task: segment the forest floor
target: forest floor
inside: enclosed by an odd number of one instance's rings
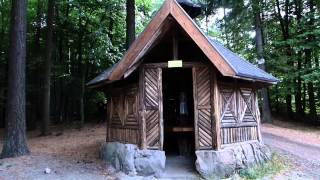
[[[28,145],[32,153],[28,156],[24,156],[15,158],[0,159],[0,180],[32,179],[47,180],[68,180],[93,179],[97,180],[108,179],[115,179],[113,175],[108,174],[108,169],[104,163],[99,158],[100,145],[105,141],[105,125],[87,125],[80,130],[72,128],[53,127],[51,136],[39,137],[39,131],[28,131]],[[0,151],[3,143],[3,130],[1,130],[0,135],[1,139],[0,144]],[[51,172],[47,174],[45,172],[45,168],[49,168]]]
[[[72,128],[53,127],[51,136],[39,137],[39,131],[28,131],[28,144],[32,153],[28,156],[24,156],[15,158],[0,159],[0,180],[31,179],[65,180],[82,179],[93,179],[97,180],[102,179],[118,179],[129,178],[120,173],[116,174],[99,159],[99,152],[100,146],[105,140],[105,128],[104,124],[96,125],[89,124],[80,130]],[[302,126],[298,124],[275,121],[275,124],[263,124],[262,129],[264,142],[269,146],[277,153],[284,157],[288,163],[292,165],[288,168],[275,175],[268,175],[265,179],[320,179],[320,134],[319,127],[310,127]],[[3,144],[4,131],[0,128],[0,152]],[[51,172],[46,175],[45,168],[49,168]]]
[[[295,123],[274,120],[273,124],[262,124],[262,134],[263,142],[269,146],[275,152],[285,158],[289,160],[289,163],[294,166],[289,168],[280,175],[288,176],[290,174],[296,173],[297,177],[301,176],[303,180],[304,179],[320,179],[320,127],[311,126],[303,125],[299,123]]]

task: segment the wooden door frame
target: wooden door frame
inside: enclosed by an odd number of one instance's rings
[[[163,150],[164,140],[164,133],[163,122],[164,124],[163,115],[163,98],[162,79],[163,73],[162,75],[162,70],[168,68],[168,63],[164,62],[165,63],[150,63],[142,64],[140,68],[139,83],[140,95],[139,99],[140,101],[141,133],[141,146],[142,150],[147,148],[146,141],[146,128],[145,113],[144,104],[143,100],[144,100],[143,94],[144,88],[144,83],[143,79],[145,68],[150,68],[161,69],[159,79],[161,83],[160,83],[159,87],[161,91],[159,101],[160,106],[159,108],[159,112],[160,134],[160,150]],[[193,88],[194,120],[194,131],[195,143],[194,141],[195,150],[199,150],[199,143],[198,138],[199,140],[198,126],[198,122],[196,106],[197,102],[196,94],[195,89],[196,84],[195,83],[195,68],[201,66],[211,66],[211,64],[202,63],[198,62],[184,62],[182,67],[180,68],[190,68],[192,71],[192,84]],[[216,136],[211,138],[215,140],[216,141],[217,140]],[[213,127],[213,129],[217,129],[216,124]],[[215,104],[212,102],[211,106],[213,107]],[[213,97],[212,100],[213,102]]]

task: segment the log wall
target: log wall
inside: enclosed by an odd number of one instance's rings
[[[140,143],[139,120],[138,111],[138,89],[137,85],[131,85],[131,86],[120,88],[115,88],[110,95],[107,105],[107,110],[108,114],[107,121],[107,142],[117,141],[119,142],[126,143],[135,144],[139,145]]]

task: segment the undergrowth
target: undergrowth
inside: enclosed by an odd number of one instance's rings
[[[241,178],[246,179],[260,179],[268,175],[276,174],[283,170],[287,168],[288,166],[285,162],[284,158],[276,154],[273,154],[270,161],[265,164],[261,166],[258,166],[244,170],[240,171],[239,174]]]

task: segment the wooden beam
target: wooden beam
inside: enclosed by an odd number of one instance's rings
[[[173,35],[172,39],[173,53],[173,60],[177,60],[178,58],[178,42],[176,30],[173,30],[173,32],[172,37]]]
[[[240,123],[235,123],[225,124],[221,125],[221,128],[231,128],[246,127],[256,127],[258,124],[255,122],[244,122]]]
[[[198,46],[208,58],[215,66],[224,76],[236,76],[235,72],[231,67],[211,44],[207,38],[192,20],[178,3],[174,0],[171,1],[171,11],[170,13],[175,19],[178,23],[187,33],[190,37]]]
[[[158,70],[158,82],[159,98],[159,131],[160,135],[159,133],[160,139],[160,150],[163,150],[164,135],[163,114],[163,104],[162,87],[162,70],[161,68],[157,68]]]
[[[170,12],[170,8],[171,0],[167,0],[160,9],[156,15],[150,22],[146,28],[140,35],[137,39],[137,40],[133,42],[129,49],[124,56],[119,64],[114,70],[111,74],[109,78],[111,80],[119,80],[131,64],[137,55],[142,51],[145,46],[149,41],[151,37],[155,34],[162,23],[168,16]]]
[[[197,67],[193,67],[192,69],[193,81],[193,92],[194,108],[194,125],[195,141],[195,150],[199,150],[199,141],[198,124],[198,103],[197,86],[196,70],[195,68]]]
[[[183,66],[180,68],[189,68],[201,66],[207,66],[209,65],[204,63],[198,62],[183,62]],[[152,68],[168,68],[168,63],[166,62],[162,63],[150,63],[144,64],[145,67]]]
[[[261,123],[260,110],[259,111],[258,98],[257,91],[258,90],[254,89],[254,96],[255,106],[257,123],[257,130],[258,138],[257,138],[259,142],[263,143],[261,133],[261,125],[260,127]]]
[[[138,59],[140,59],[147,49],[151,47],[150,39],[157,36],[157,31],[161,26],[161,25],[166,19],[170,20],[171,15],[198,46],[209,59],[217,68],[224,76],[235,76],[235,72],[231,67],[216,50],[209,41],[193,21],[186,13],[180,5],[174,0],[166,0],[156,15],[151,21],[146,28],[132,45],[119,63],[119,65],[114,69],[109,78],[109,80],[120,80],[129,67],[133,64],[132,63]]]
[[[216,126],[215,109],[214,105],[215,107],[214,88],[214,84],[215,72],[214,74],[215,68],[214,70],[212,66],[210,66],[210,96],[211,120],[211,124],[212,142],[212,149],[216,149],[217,145],[217,137],[218,135],[216,131]]]
[[[220,120],[220,108],[223,108],[221,107],[220,107],[219,92],[218,84],[217,79],[217,73],[215,70],[213,73],[213,85],[214,91],[213,89],[214,95],[214,110],[215,122],[216,140],[216,150],[219,150],[221,147],[221,138],[220,127],[221,129]]]
[[[161,38],[165,36],[165,35],[173,25],[173,24],[172,20],[166,19],[161,25],[157,31],[153,35],[145,46],[138,55],[139,56],[135,57],[133,61],[129,67],[125,72],[124,74],[124,78],[128,77],[132,72],[138,68],[138,66],[142,63],[143,59],[144,61],[143,56],[146,54],[154,47],[160,42]]]
[[[144,96],[144,70],[143,66],[142,66],[139,71],[139,110],[140,122],[139,126],[140,132],[140,147],[141,149],[145,149],[147,148],[146,141],[146,130],[145,113]]]

